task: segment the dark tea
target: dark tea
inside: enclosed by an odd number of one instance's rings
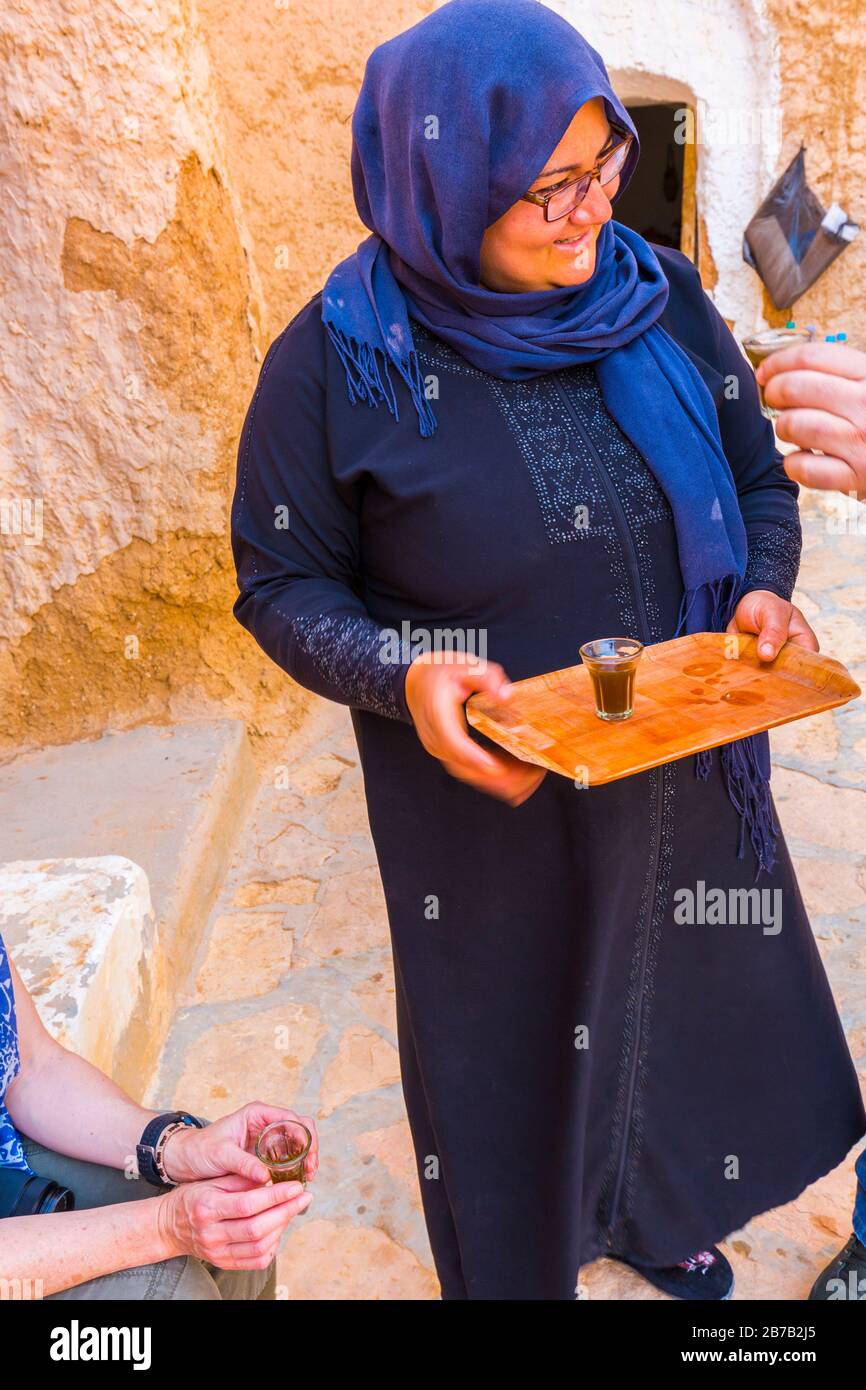
[[[617,722],[631,717],[633,711],[636,670],[643,647],[636,639],[622,638],[605,638],[588,643],[580,648],[581,658],[588,669],[593,688],[597,716],[606,721]]]
[[[609,718],[625,718],[632,711],[635,680],[635,670],[617,671],[596,667],[590,669],[590,675],[593,685],[597,708],[601,713]]]

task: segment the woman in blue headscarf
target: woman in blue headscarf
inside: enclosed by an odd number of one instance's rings
[[[800,557],[796,487],[787,480],[743,358],[684,255],[650,245],[611,216],[638,158],[638,136],[596,53],[568,23],[534,0],[454,0],[371,54],[354,116],[352,169],[356,206],[371,234],[271,345],[242,431],[233,519],[239,619],[277,663],[308,689],[351,706],[393,940],[402,1077],[430,1237],[444,1298],[571,1299],[580,1266],[605,1254],[626,1261],[663,1289],[685,1299],[729,1297],[732,1269],[714,1243],[762,1210],[784,1203],[841,1160],[866,1127],[857,1080],[773,809],[766,735],[587,791],[515,759],[468,731],[462,705],[479,689],[507,700],[510,680],[575,664],[583,641],[621,632],[651,644],[700,629],[754,631],[768,660],[787,639],[815,648],[815,637],[790,601]],[[773,920],[684,922],[676,904],[715,890],[735,902],[757,879]]]

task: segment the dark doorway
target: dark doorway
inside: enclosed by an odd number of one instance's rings
[[[627,189],[614,205],[614,217],[652,242],[692,252],[684,243],[683,230],[683,189],[688,178],[685,155],[687,145],[676,141],[675,134],[684,128],[682,103],[627,106],[627,110],[638,132],[641,148],[639,163]]]

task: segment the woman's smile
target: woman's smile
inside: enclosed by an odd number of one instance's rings
[[[557,239],[553,244],[559,251],[572,254],[583,247],[588,247],[594,240],[598,233],[598,226],[588,227],[582,234],[566,238]]]

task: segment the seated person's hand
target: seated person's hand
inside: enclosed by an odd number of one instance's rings
[[[275,1257],[283,1234],[290,1221],[308,1207],[313,1197],[296,1181],[263,1186],[258,1179],[249,1180],[236,1174],[228,1174],[208,1181],[183,1183],[159,1198],[158,1226],[167,1251],[172,1255],[188,1255],[225,1270],[250,1270],[267,1268]]]
[[[309,1183],[314,1178],[318,1167],[318,1142],[315,1122],[311,1117],[297,1114],[292,1110],[255,1101],[201,1129],[186,1128],[170,1136],[165,1147],[163,1159],[168,1177],[175,1183],[187,1183],[234,1173],[258,1184],[268,1183],[270,1175],[268,1168],[255,1157],[255,1141],[268,1124],[282,1120],[300,1121],[312,1134],[312,1145],[305,1161],[304,1176]]]
[[[866,353],[842,344],[805,343],[771,354],[759,367],[756,374],[768,405],[780,411],[775,430],[780,440],[797,445],[797,450],[786,455],[784,462],[789,477],[806,486],[855,494],[861,500],[866,500]]]
[[[758,635],[758,656],[767,662],[773,660],[788,640],[815,652],[819,650],[818,640],[801,611],[790,603],[770,591],[753,590],[741,599],[726,630],[730,632],[754,633]]]

